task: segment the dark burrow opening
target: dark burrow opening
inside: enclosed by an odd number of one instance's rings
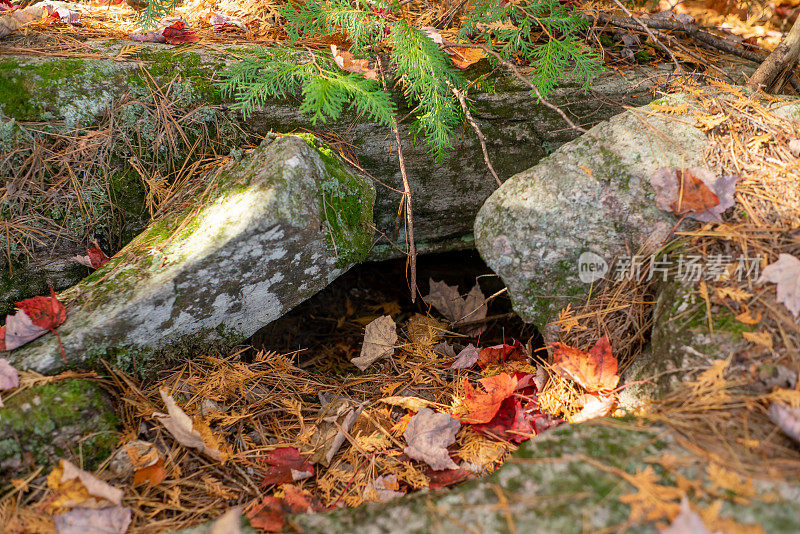
[[[522,344],[531,344],[535,354],[547,354],[536,349],[544,348],[542,336],[535,326],[524,323],[513,311],[510,298],[501,279],[489,269],[475,249],[419,256],[417,262],[419,294],[412,304],[405,258],[365,263],[355,266],[324,289],[279,319],[262,328],[247,343],[257,351],[273,351],[281,353],[295,353],[295,360],[301,368],[323,368],[343,372],[358,371],[348,360],[358,356],[366,323],[379,316],[389,314],[399,325],[415,314],[421,314],[444,320],[440,314],[425,303],[422,297],[429,294],[431,281],[443,281],[452,286],[457,286],[461,295],[465,295],[478,283],[484,295],[489,298],[486,329],[478,338],[479,346],[487,346],[519,340]],[[458,343],[458,334],[463,334],[466,328],[453,327],[452,331]],[[475,342],[474,338],[464,337],[463,343]]]

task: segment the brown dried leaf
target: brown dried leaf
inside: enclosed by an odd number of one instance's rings
[[[423,407],[410,421],[403,435],[409,445],[403,449],[406,455],[414,459],[423,461],[435,470],[452,469],[458,469],[457,465],[450,457],[446,447],[455,442],[456,434],[460,427],[460,422],[448,414],[438,413]]]
[[[664,167],[655,172],[650,179],[651,184],[656,192],[656,204],[660,209],[680,215],[684,214],[701,222],[720,221],[723,212],[734,205],[735,185],[739,177],[727,175],[718,177],[708,170],[697,168],[679,169]]]
[[[335,44],[331,44],[330,48],[335,62],[339,68],[347,72],[362,74],[367,79],[377,80],[377,72],[373,69],[369,68],[369,63],[367,59],[355,59],[352,54],[346,51],[340,51]]]
[[[759,283],[768,282],[775,283],[777,292],[777,300],[782,303],[791,312],[796,320],[800,314],[800,260],[790,254],[780,253],[778,260],[769,265],[764,268],[758,281]]]
[[[449,285],[442,281],[437,283],[430,278],[430,293],[422,299],[425,303],[435,308],[454,325],[466,322],[478,321],[485,318],[487,314],[486,298],[477,283],[463,299],[457,287]]]
[[[478,349],[471,343],[459,352],[459,353],[449,370],[467,369],[472,367],[477,363],[479,355]]]
[[[4,390],[17,388],[19,385],[19,376],[17,370],[12,366],[8,362],[5,358],[0,358],[0,390]]]
[[[131,508],[118,506],[99,509],[76,508],[66,513],[54,515],[53,518],[57,534],[125,534],[132,520]]]
[[[168,410],[168,414],[155,412],[152,416],[156,417],[180,444],[186,447],[197,449],[211,458],[218,461],[223,461],[223,456],[220,450],[206,445],[201,434],[195,429],[191,418],[181,409],[170,395],[168,391],[160,388],[159,392]]]
[[[358,357],[351,359],[351,363],[357,366],[360,370],[364,370],[376,361],[383,358],[390,357],[394,354],[394,346],[398,338],[396,330],[396,324],[389,314],[378,318],[369,323],[366,327],[364,341],[360,355]]]

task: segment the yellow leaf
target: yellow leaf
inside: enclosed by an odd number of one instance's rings
[[[123,491],[110,485],[91,474],[78,468],[68,460],[60,459],[59,464],[47,477],[48,486],[56,492],[51,503],[54,508],[71,507],[79,505],[83,508],[102,508],[111,505],[120,507]]]
[[[751,342],[764,347],[770,350],[774,349],[773,348],[773,342],[771,334],[767,332],[743,332],[742,335],[744,339]]]
[[[474,48],[456,47],[447,48],[448,55],[458,69],[465,69],[477,62],[486,57],[485,53],[482,49]]]

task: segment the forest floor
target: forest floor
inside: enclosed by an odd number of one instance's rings
[[[89,499],[110,499],[94,481],[126,490],[118,505],[132,509],[131,532],[159,532],[188,527],[215,518],[236,504],[255,526],[270,531],[284,529],[290,513],[356,506],[427,488],[442,488],[498,469],[519,444],[550,427],[604,415],[632,415],[670,427],[694,452],[728,467],[743,487],[750,476],[795,479],[800,473],[798,448],[769,418],[790,434],[800,423],[792,409],[800,407],[800,329],[796,317],[800,309],[799,270],[780,255],[800,256],[799,129],[795,123],[776,117],[769,108],[782,101],[763,95],[757,98],[718,81],[719,97],[708,98],[685,84],[674,89],[696,94],[705,112],[691,116],[678,107],[667,112],[698,121],[714,144],[706,158],[728,174],[739,176],[734,208],[722,223],[704,223],[674,234],[707,263],[716,255],[759,255],[761,272],[771,265],[775,284],[736,279],[730,271],[696,284],[696,296],[706,306],[709,330],[714,329],[712,316],[726,309],[743,327],[744,344],[737,354],[719,354],[713,367],[640,413],[624,414],[615,408],[617,383],[649,341],[655,290],[652,282],[638,279],[602,284],[583,305],[565,309],[551,326],[561,344],[545,346],[541,334],[514,317],[501,283],[474,258],[456,270],[448,257],[419,270],[450,286],[429,286],[426,299],[408,300],[403,262],[357,270],[264,331],[247,346],[226,355],[203,355],[145,382],[110,369],[104,377],[86,377],[113,391],[123,428],[118,451],[78,486],[66,484],[62,465],[44,481],[39,473],[12,482],[0,499],[0,520],[10,532],[54,531],[53,516]],[[261,44],[286,38],[273,3],[191,2],[179,10],[187,24],[177,42],[210,47],[217,43]],[[61,53],[80,55],[82,38],[126,38],[138,28],[129,6],[80,7],[81,24],[58,24],[50,17],[24,30],[57,35]],[[740,13],[710,10],[704,2],[680,4],[700,22],[722,24],[754,49],[775,47],[783,19],[776,15],[758,25]],[[637,52],[654,59],[659,52],[653,44],[629,44],[624,35],[595,33],[609,68],[624,68]],[[441,4],[432,9],[411,1],[407,13],[417,28],[450,18],[440,31],[454,38],[455,7]],[[714,53],[685,41],[693,55],[676,48],[689,69],[713,71]],[[355,373],[351,362],[367,343],[392,350],[361,373]],[[653,502],[650,516],[672,521],[679,512],[677,499]],[[47,378],[23,372],[19,389],[74,376],[74,372]],[[387,315],[400,331],[395,339],[384,329],[371,338],[369,326]],[[214,13],[239,18],[219,28],[208,23]],[[569,366],[578,360],[595,362],[588,367]],[[715,528],[713,514],[704,514],[709,529]],[[316,46],[346,43],[335,37]]]

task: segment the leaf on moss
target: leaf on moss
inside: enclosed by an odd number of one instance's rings
[[[106,264],[110,259],[99,247],[97,240],[94,240],[91,246],[87,250],[87,255],[83,256],[74,256],[73,260],[90,268],[98,269]]]
[[[650,178],[650,182],[656,192],[656,204],[660,209],[671,212],[677,215],[686,215],[701,222],[720,221],[723,212],[734,205],[735,184],[739,180],[738,176],[727,175],[719,177],[707,169],[696,168],[680,169],[664,167],[654,173]]]

